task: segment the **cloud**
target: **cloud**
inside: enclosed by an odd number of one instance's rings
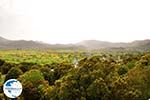
[[[119,42],[124,42],[140,39],[150,38],[149,31],[150,33],[150,13],[149,15],[150,9],[150,1],[148,0],[140,1],[142,0],[128,0],[124,1],[116,0],[107,0],[103,1],[97,0],[77,0],[73,1],[67,0],[55,0],[57,1],[49,0],[13,0],[10,4],[10,0],[6,0],[5,3],[0,4],[0,27],[1,27],[0,31],[0,35],[1,35],[10,39],[28,39],[37,40],[56,43],[65,42],[65,43],[69,42],[73,42],[81,40],[90,39],[104,40],[116,42],[121,41]],[[0,0],[0,3],[3,1],[5,0]]]
[[[9,0],[5,0],[7,2],[3,2],[5,1],[3,0],[0,0],[0,35],[5,37],[9,39],[28,39],[30,33],[31,25],[31,21],[29,17],[25,15],[20,14],[22,13],[17,12],[17,9],[11,5],[9,5],[14,3],[9,3]]]

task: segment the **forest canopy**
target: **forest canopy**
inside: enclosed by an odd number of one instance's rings
[[[150,74],[150,53],[148,52],[144,53],[138,52],[131,53],[133,52],[107,53],[99,53],[87,54],[84,52],[77,52],[74,54],[70,52],[68,53],[63,53],[57,52],[49,53],[51,56],[51,59],[49,59],[49,63],[41,63],[32,61],[26,62],[26,60],[15,63],[16,59],[15,57],[23,55],[25,59],[27,56],[27,54],[24,52],[15,54],[14,59],[13,57],[11,62],[10,59],[6,59],[6,54],[1,55],[0,64],[0,83],[1,89],[0,98],[7,98],[3,93],[2,89],[3,83],[9,79],[13,78],[17,79],[22,83],[23,87],[23,91],[20,97],[17,98],[17,100],[145,100],[150,98],[150,78],[149,80]],[[37,53],[36,55],[28,55],[28,58],[34,56],[34,61],[38,61],[39,57],[47,55],[48,53],[44,54]],[[7,56],[11,57],[11,53],[7,54]],[[56,58],[60,60],[55,61]]]

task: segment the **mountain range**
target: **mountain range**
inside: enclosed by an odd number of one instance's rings
[[[35,41],[18,40],[9,40],[2,37],[0,37],[0,49],[29,49],[53,49],[57,50],[58,49],[71,49],[76,50],[80,49],[87,50],[94,50],[105,49],[114,50],[114,49],[118,50],[125,49],[148,50],[150,51],[150,39],[142,40],[137,40],[132,42],[126,43],[121,42],[119,43],[114,43],[105,41],[91,40],[86,40],[79,42],[75,44],[51,44]]]

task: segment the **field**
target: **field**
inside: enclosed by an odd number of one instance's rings
[[[42,51],[26,50],[14,50],[10,51],[0,51],[0,56],[2,59],[8,61],[6,62],[14,63],[27,62],[32,63],[43,64],[41,65],[46,64],[57,63],[57,62],[61,63],[62,62],[66,62],[71,63],[72,61],[75,57],[79,59],[82,57],[82,53],[78,52],[68,51],[52,51],[50,50],[46,51]]]
[[[121,51],[119,52],[112,51],[108,52],[104,51],[83,51],[61,50],[55,50],[57,51],[51,50],[0,50],[0,87],[1,85],[0,94],[0,100],[7,99],[7,98],[3,93],[2,87],[4,82],[9,79],[13,78],[17,79],[22,83],[23,87],[23,91],[20,97],[17,98],[17,100],[148,100],[150,97],[150,53],[148,52]]]

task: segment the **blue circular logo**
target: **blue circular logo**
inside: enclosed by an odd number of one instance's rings
[[[3,90],[5,95],[10,98],[17,98],[20,94],[21,96],[22,90],[22,85],[18,80],[14,79],[10,79],[8,80],[4,83]]]

